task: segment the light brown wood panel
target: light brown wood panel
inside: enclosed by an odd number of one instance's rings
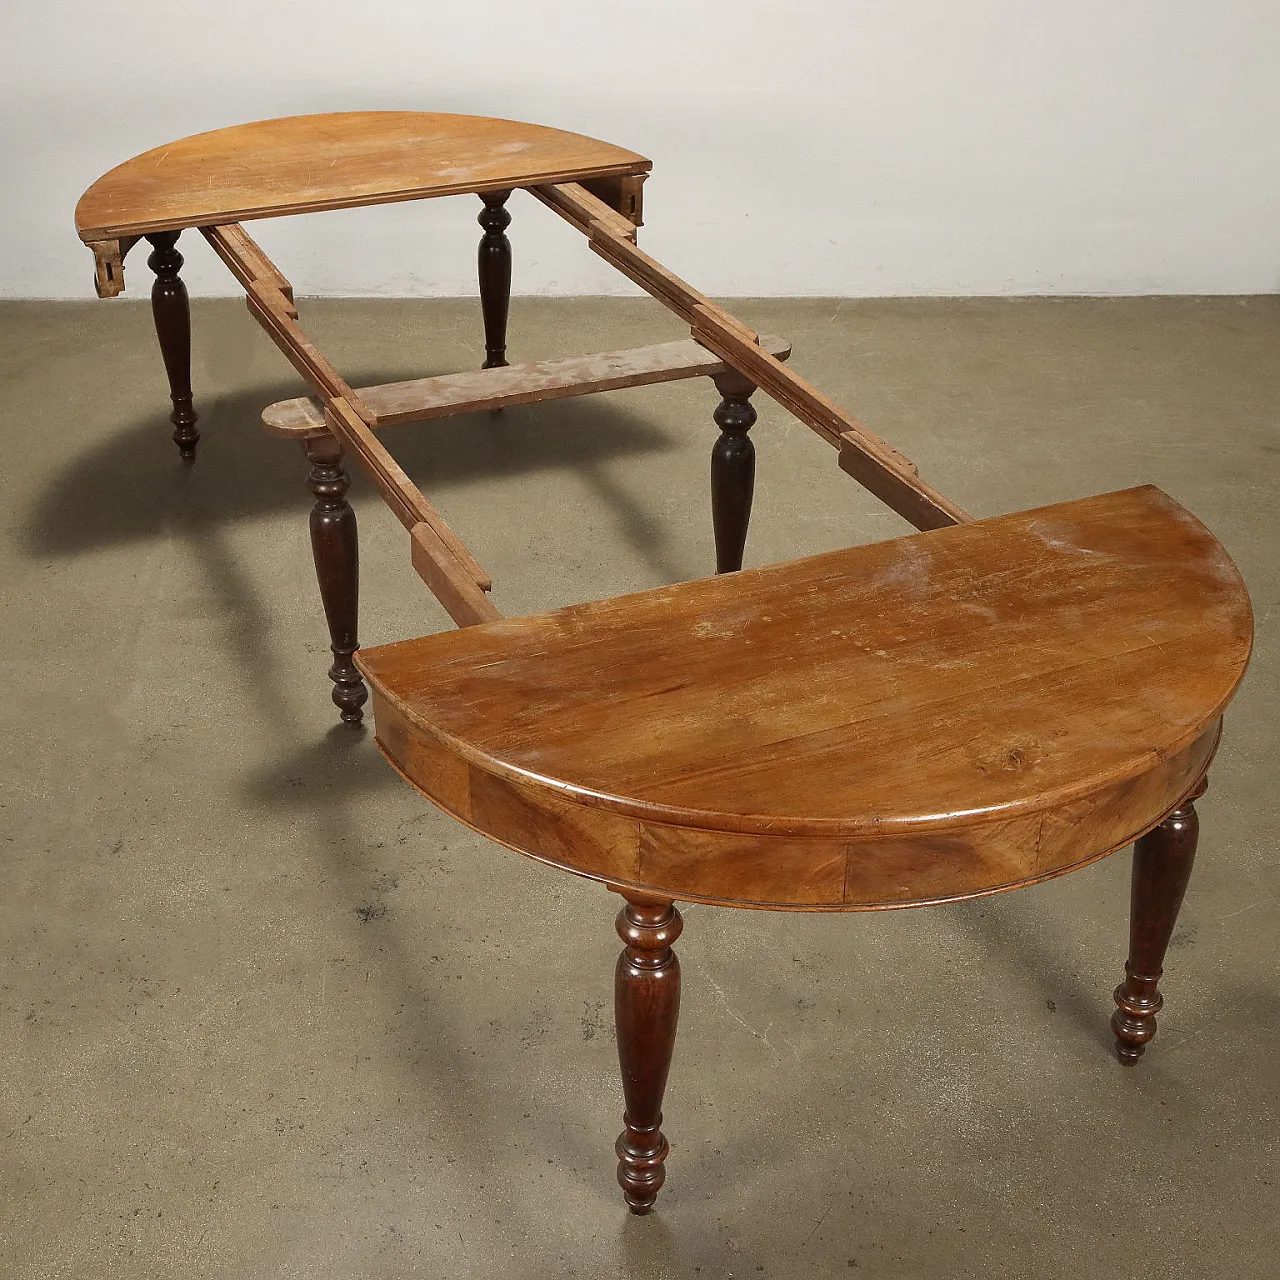
[[[1243,583],[1222,548],[1202,525],[1158,489],[1144,487],[778,565],[366,650],[359,662],[402,735],[423,734],[483,772],[580,807],[625,815],[643,822],[638,883],[713,900],[865,906],[959,896],[1037,879],[1111,850],[1160,819],[1206,765],[1221,713],[1243,673],[1251,642],[1251,615]],[[852,850],[832,901],[832,839]],[[806,841],[812,860],[785,871]],[[508,828],[500,838],[537,855]],[[571,869],[610,876],[580,862]]]
[[[254,122],[187,137],[136,156],[101,177],[85,192],[76,208],[76,229],[86,243],[171,229],[245,221],[251,219],[545,183],[640,174],[650,170],[650,161],[634,152],[586,136],[522,122],[455,114],[381,111],[309,115]]]
[[[1220,711],[1248,656],[1251,628],[1247,599],[1235,568],[1207,529],[1160,491],[1145,487],[753,570],[508,621],[463,636],[437,635],[363,654],[376,678],[385,667],[406,707],[493,769],[562,779],[588,803],[620,806],[642,817],[683,823],[707,810],[706,824],[769,832],[790,821],[812,834],[928,823],[974,805],[996,807],[1079,783],[1080,753],[1102,776],[1138,771],[1154,723],[1190,742]],[[781,776],[777,764],[799,759],[807,768]],[[874,784],[858,780],[874,765]]]
[[[419,523],[410,528],[411,548],[411,561],[415,570],[444,607],[454,622],[463,627],[494,620],[502,616],[485,593],[485,589],[478,583],[469,568],[427,523]]]
[[[201,228],[202,235],[247,291],[256,283],[272,289],[284,296],[286,314],[296,321],[298,315],[291,284],[269,259],[258,244],[237,223],[223,226]]]
[[[543,401],[703,376],[712,377],[727,371],[728,366],[704,347],[689,339],[645,347],[492,368],[358,388],[356,394],[373,415],[375,428]],[[326,434],[322,403],[313,396],[275,402],[263,411],[262,422],[269,432],[291,438]],[[761,345],[779,360],[788,358],[792,346],[783,337],[761,337]]]

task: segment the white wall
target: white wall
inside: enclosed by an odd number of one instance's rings
[[[587,132],[653,157],[643,245],[713,295],[822,295],[1269,292],[1280,286],[1280,5],[1274,0],[512,0],[219,0],[215,3],[174,0],[17,0],[5,15],[5,76],[0,92],[5,183],[0,215],[1,291],[8,296],[91,297],[91,258],[76,240],[71,215],[78,194],[103,171],[137,152],[192,132],[266,116],[341,109],[428,109],[508,116]],[[457,295],[472,292],[476,201],[466,198],[259,223],[254,230],[303,294]],[[517,292],[567,294],[632,291],[547,212],[521,196],[512,200]],[[193,291],[232,293],[230,279],[198,237],[184,236]],[[150,279],[135,249],[131,293]]]

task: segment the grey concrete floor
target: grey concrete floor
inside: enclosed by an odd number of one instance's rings
[[[979,516],[1154,481],[1205,519],[1240,563],[1256,604],[1259,644],[1202,807],[1202,854],[1170,956],[1160,1037],[1136,1070],[1112,1060],[1106,1026],[1125,945],[1128,855],[1016,895],[934,910],[839,917],[687,909],[683,1021],[665,1110],[673,1155],[656,1216],[629,1218],[612,1177],[620,1108],[611,1022],[615,897],[490,844],[435,811],[386,767],[368,736],[336,728],[310,560],[301,452],[260,433],[257,412],[299,384],[238,302],[194,306],[200,460],[184,470],[168,437],[164,383],[144,303],[14,304],[0,308],[4,768],[0,866],[0,1275],[6,1277],[687,1277],[1267,1277],[1276,1275],[1280,876],[1275,867],[1280,475],[1280,301],[752,301],[734,306],[755,327],[794,338],[796,366],[919,462],[924,475]],[[493,573],[499,607],[515,614],[704,574],[713,560],[705,494],[714,392],[702,381],[400,429],[385,439]],[[904,532],[839,470],[827,445],[765,403],[750,562],[767,562]],[[476,307],[464,302],[305,303],[304,320],[354,383],[473,366],[478,348]],[[678,335],[677,325],[646,301],[515,301],[510,332],[515,359],[605,349]],[[439,630],[448,621],[410,570],[406,535],[359,479],[365,644]]]

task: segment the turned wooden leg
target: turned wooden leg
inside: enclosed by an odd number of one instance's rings
[[[625,1101],[624,1128],[615,1145],[619,1161],[617,1176],[627,1204],[634,1214],[647,1214],[652,1208],[665,1177],[664,1162],[670,1149],[661,1129],[661,1107],[674,1045],[679,1008],[680,966],[672,945],[682,932],[683,920],[671,901],[629,893],[615,924],[625,946],[618,960],[615,977],[615,1013],[617,1041]]]
[[[351,481],[343,467],[343,449],[333,436],[307,438],[302,444],[312,465],[307,483],[316,500],[309,519],[314,562],[334,659],[328,673],[333,683],[332,699],[341,712],[341,721],[354,728],[360,725],[368,691],[352,659],[359,646],[357,636],[359,558],[356,515],[345,498]]]
[[[1133,853],[1129,958],[1125,966],[1126,977],[1113,994],[1118,1008],[1111,1021],[1119,1059],[1126,1064],[1136,1063],[1157,1031],[1156,1015],[1164,1003],[1157,986],[1163,972],[1162,965],[1194,863],[1199,823],[1193,802],[1208,788],[1204,780],[1158,826],[1137,841]]]
[[[176,246],[180,231],[158,232],[145,237],[154,249],[148,258],[148,266],[156,273],[151,295],[154,322],[169,383],[172,405],[170,420],[174,427],[172,437],[185,461],[193,461],[200,434],[196,426],[197,415],[194,409],[190,377],[190,322],[188,293],[179,273],[184,261]]]
[[[749,399],[756,386],[735,370],[715,376],[714,381],[723,398],[713,416],[722,433],[713,446],[711,460],[711,498],[717,574],[741,570],[752,503],[755,472],[755,448],[747,433],[758,417]]]
[[[511,284],[511,252],[509,239],[504,233],[511,221],[511,216],[504,206],[512,191],[506,190],[481,194],[484,207],[477,219],[484,232],[478,248],[478,271],[486,347],[486,357],[482,368],[506,366],[506,336]]]

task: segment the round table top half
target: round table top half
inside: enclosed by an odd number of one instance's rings
[[[506,188],[646,174],[652,162],[637,153],[579,134],[522,122],[457,114],[377,111],[296,116],[239,125],[187,137],[136,156],[100,177],[83,195],[76,208],[76,228],[82,240],[92,242],[197,226],[212,226],[267,217]]]
[[[1146,486],[756,569],[366,649],[356,660],[372,686],[378,745],[431,800],[490,837],[571,871],[677,898],[760,906],[850,909],[910,905],[993,892],[1057,875],[1131,842],[1170,811],[1203,775],[1218,739],[1218,722],[1246,667],[1253,633],[1249,599],[1237,570],[1211,533],[1167,495]]]

